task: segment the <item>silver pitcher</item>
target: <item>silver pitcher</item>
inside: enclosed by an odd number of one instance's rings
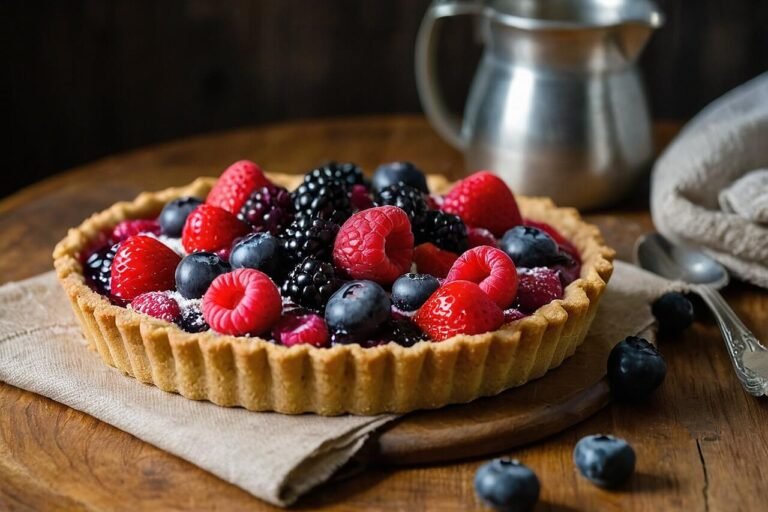
[[[557,203],[582,208],[592,208],[618,201],[648,166],[653,155],[650,118],[644,92],[635,61],[654,29],[663,24],[663,15],[650,0],[450,0],[433,2],[421,24],[416,47],[416,73],[419,95],[427,117],[441,136],[464,152],[468,170],[491,169],[503,177],[516,193],[551,196]],[[441,19],[459,15],[476,15],[485,49],[467,99],[463,121],[447,109],[436,80],[435,53]]]

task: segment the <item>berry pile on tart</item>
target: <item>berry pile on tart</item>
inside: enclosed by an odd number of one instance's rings
[[[55,266],[89,342],[105,361],[140,380],[194,399],[208,399],[218,404],[289,413],[314,412],[322,414],[400,412],[461,402],[496,393],[540,376],[572,354],[584,338],[611,270],[612,251],[604,246],[597,229],[582,222],[575,210],[555,208],[549,200],[515,197],[501,179],[489,172],[478,172],[452,185],[433,175],[429,179],[410,163],[397,162],[380,166],[368,182],[358,165],[332,162],[301,176],[266,174],[253,162],[240,161],[227,168],[219,179],[201,178],[187,187],[143,194],[131,203],[119,203],[89,219],[68,234],[54,252]]]

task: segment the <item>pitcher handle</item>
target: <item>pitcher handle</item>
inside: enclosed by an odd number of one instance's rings
[[[429,120],[438,133],[450,143],[461,151],[467,145],[461,135],[461,119],[447,107],[440,87],[437,80],[437,74],[435,54],[440,28],[439,19],[461,15],[479,15],[482,11],[482,3],[475,0],[450,0],[446,1],[438,0],[432,4],[425,15],[418,33],[415,56],[415,71],[418,93],[426,115]]]

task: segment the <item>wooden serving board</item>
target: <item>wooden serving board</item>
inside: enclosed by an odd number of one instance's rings
[[[605,376],[606,360],[613,345],[589,338],[570,359],[541,378],[493,397],[483,398],[470,403],[408,414],[380,434],[376,441],[370,458],[378,463],[403,465],[442,462],[491,454],[536,441],[559,432],[591,416],[609,402],[609,388]]]

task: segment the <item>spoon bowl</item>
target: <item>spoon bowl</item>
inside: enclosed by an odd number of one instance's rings
[[[729,281],[728,273],[724,267],[701,251],[695,249],[674,245],[661,235],[657,233],[652,233],[639,238],[635,251],[638,264],[645,269],[671,280],[677,280],[692,284],[707,285],[717,288],[727,285]]]

